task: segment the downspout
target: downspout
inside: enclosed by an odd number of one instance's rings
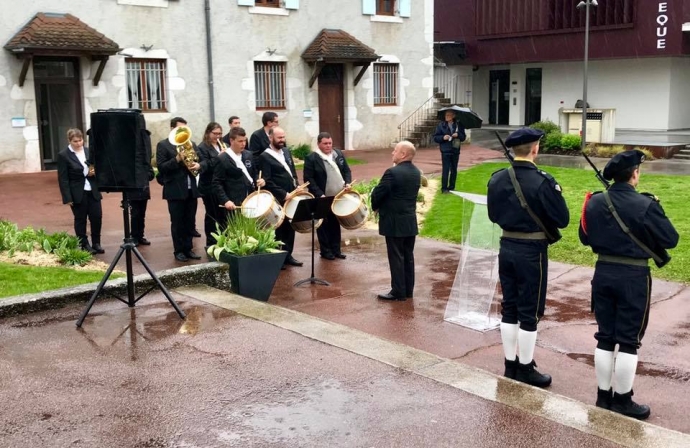
[[[210,117],[210,121],[215,121],[215,112],[214,89],[213,67],[212,56],[211,22],[210,15],[210,0],[205,0],[205,14],[206,36],[208,77],[209,97]]]

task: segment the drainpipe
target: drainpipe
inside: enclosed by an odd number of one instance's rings
[[[215,112],[214,89],[213,67],[212,56],[211,22],[210,15],[210,0],[205,0],[205,14],[207,58],[208,76],[209,97],[210,117],[211,121],[215,121]]]

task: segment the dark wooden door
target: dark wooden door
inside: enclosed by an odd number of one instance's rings
[[[319,75],[318,82],[319,108],[319,120],[320,132],[328,132],[333,136],[333,148],[344,149],[344,101],[343,68],[343,64],[326,64]]]
[[[525,114],[525,125],[530,125],[541,120],[542,90],[542,68],[530,68],[526,70],[526,91]]]
[[[42,158],[43,168],[48,170],[56,168],[57,153],[68,146],[67,135],[67,130],[71,128],[80,128],[83,132],[83,117],[81,105],[81,95],[79,81],[79,68],[77,59],[35,58],[34,63],[34,71],[39,129],[39,139]]]

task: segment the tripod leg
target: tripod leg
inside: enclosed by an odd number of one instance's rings
[[[115,267],[119,261],[121,257],[126,250],[123,244],[118,251],[116,255],[94,293],[88,303],[86,307],[82,312],[76,324],[77,327],[81,327],[84,320],[91,308],[95,302],[103,287],[112,273]]]
[[[126,260],[126,273],[127,283],[128,301],[128,305],[130,308],[135,306],[136,299],[135,298],[135,292],[133,276],[132,258],[131,254],[133,246],[128,243],[125,244],[126,248],[125,256]]]
[[[314,269],[315,259],[315,223],[314,214],[312,211],[312,236],[311,267],[311,278],[315,277]]]
[[[159,288],[174,308],[180,317],[180,318],[185,319],[186,317],[185,313],[181,310],[170,294],[166,287],[164,286],[160,280],[155,274],[136,247],[133,247],[131,250],[136,256],[145,268],[149,274],[156,283]]]

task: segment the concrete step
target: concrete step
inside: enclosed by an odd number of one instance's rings
[[[673,156],[673,159],[684,160],[690,160],[690,154],[682,154],[680,153]]]

